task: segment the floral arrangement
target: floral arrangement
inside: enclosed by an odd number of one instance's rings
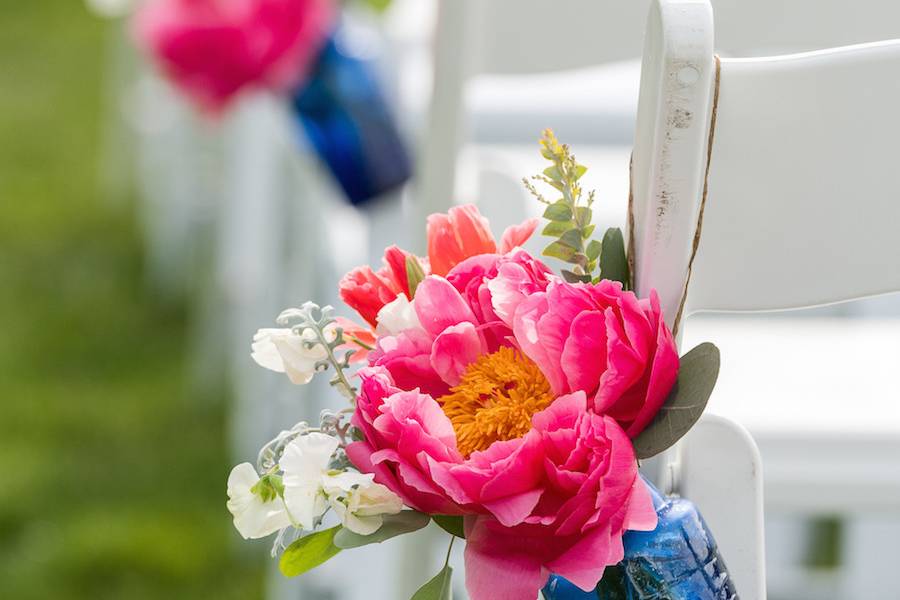
[[[301,422],[263,447],[256,467],[246,462],[234,468],[228,481],[228,505],[241,536],[252,539],[278,533],[274,553],[283,549],[279,567],[288,576],[300,575],[342,551],[419,530],[433,521],[455,538],[465,538],[465,584],[472,600],[533,600],[552,574],[592,591],[608,566],[623,560],[623,534],[628,530],[653,531],[658,519],[648,486],[638,474],[638,460],[671,446],[697,419],[712,385],[696,385],[697,359],[685,360],[684,370],[655,292],[641,299],[632,292],[622,233],[610,228],[599,242],[593,239],[592,194],[584,195],[578,181],[587,169],[547,130],[540,147],[550,166],[526,185],[545,206],[543,234],[553,239],[543,253],[567,263],[560,276],[521,247],[538,228],[537,218],[506,229],[498,244],[476,206],[457,206],[427,219],[428,257],[419,257],[395,247],[386,249],[383,268],[358,267],[340,281],[340,298],[366,322],[362,326],[334,316],[332,308],[308,303],[279,315],[280,328],[259,330],[252,343],[254,361],[303,385],[321,371],[332,370],[331,384],[349,403],[342,410],[325,412],[317,427]],[[414,595],[414,600],[450,598],[451,566],[446,566]],[[534,185],[544,183],[561,197],[548,202]]]

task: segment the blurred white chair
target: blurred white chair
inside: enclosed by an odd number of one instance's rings
[[[708,0],[657,0],[651,9],[634,148],[634,252],[636,289],[642,293],[656,287],[670,324],[700,311],[761,311],[815,306],[900,290],[900,249],[894,228],[900,220],[900,204],[897,200],[894,149],[900,126],[895,108],[900,101],[900,40],[769,58],[722,60],[720,71],[713,53],[712,11]],[[814,512],[824,503],[834,511],[856,512],[872,503],[896,513],[900,470],[881,460],[888,474],[845,459],[849,456],[872,461],[867,452],[900,450],[900,422],[885,423],[888,434],[880,447],[861,436],[805,427],[804,418],[820,411],[819,397],[778,397],[776,404],[802,403],[802,410],[782,410],[768,417],[792,416],[794,421],[779,423],[787,441],[776,469],[805,483],[790,496],[794,510]],[[886,584],[876,572],[861,576],[866,560],[879,560],[891,542],[878,546],[877,527],[852,562],[842,597],[884,597]],[[729,532],[750,526],[740,521],[719,530],[719,501],[702,505],[725,549]],[[852,353],[845,340],[834,340],[835,351]],[[889,420],[897,415],[889,399],[882,406]],[[829,452],[805,452],[800,444],[823,450],[831,445]],[[772,336],[765,345],[776,348],[780,339]],[[707,330],[714,342],[715,322]],[[846,403],[834,410],[853,411]],[[735,519],[727,510],[720,517]],[[850,378],[864,375],[844,372]]]

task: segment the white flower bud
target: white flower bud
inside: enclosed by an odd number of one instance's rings
[[[376,332],[377,336],[396,335],[407,329],[416,328],[420,328],[421,325],[414,307],[414,301],[410,301],[405,294],[401,293],[392,301],[384,305],[379,311],[376,318],[377,322]]]

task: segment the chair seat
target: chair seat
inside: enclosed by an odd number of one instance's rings
[[[900,500],[900,381],[895,375],[900,361],[900,319],[807,318],[790,316],[761,316],[721,317],[708,316],[691,319],[682,347],[688,349],[705,340],[714,341],[722,351],[722,371],[708,410],[745,425],[758,443],[763,460],[767,507],[825,513],[849,513],[879,510],[896,512]]]

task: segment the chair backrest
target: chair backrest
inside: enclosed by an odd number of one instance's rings
[[[638,295],[647,295],[652,287],[658,290],[668,324],[673,325],[687,277],[704,186],[706,158],[717,70],[713,50],[713,15],[708,0],[656,0],[651,6],[647,23],[632,168],[633,229],[630,241],[635,262],[635,284]],[[761,464],[758,451],[751,437],[739,426],[722,418],[706,418],[680,443],[663,457],[663,473],[675,474],[679,490],[696,503],[709,522],[741,596],[755,600],[765,599],[765,562]]]
[[[895,40],[771,58],[722,59],[716,87],[716,62],[712,50],[712,14],[707,0],[660,1],[652,10],[659,16],[649,24],[633,162],[636,281],[637,289],[657,288],[670,323],[676,316],[691,268],[684,315],[703,310],[751,311],[801,308],[900,290],[900,242],[895,227],[900,221],[900,197],[895,148],[900,135],[900,40]],[[705,24],[705,31],[686,21],[688,12]],[[703,222],[695,259],[690,267],[699,222]],[[666,18],[682,25],[660,34]]]

